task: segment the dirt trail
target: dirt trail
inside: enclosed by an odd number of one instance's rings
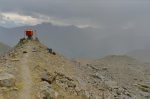
[[[25,54],[22,59],[21,64],[21,69],[22,77],[23,89],[21,91],[19,99],[31,99],[31,95],[32,87],[31,89],[32,85],[32,80],[31,73],[29,68],[30,64],[28,62],[29,58],[28,60],[30,53],[30,46],[27,47],[27,52],[29,53],[25,53]]]

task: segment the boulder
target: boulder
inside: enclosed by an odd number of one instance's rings
[[[43,74],[41,78],[42,81],[45,81],[49,83],[50,84],[52,84],[56,77],[56,76],[47,72]]]
[[[1,73],[0,76],[0,87],[11,87],[15,86],[15,77],[11,74],[5,73]]]
[[[51,86],[48,82],[44,81],[42,82],[41,83],[40,88],[41,92],[40,92],[43,97],[42,99],[56,99],[58,95],[59,95],[57,91],[56,91],[52,88],[51,87]]]

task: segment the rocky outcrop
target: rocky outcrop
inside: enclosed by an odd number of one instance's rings
[[[15,86],[15,77],[11,74],[5,73],[1,73],[0,76],[0,87],[11,87]]]
[[[139,92],[139,97],[146,99],[144,98],[149,99],[150,99],[150,83],[139,83],[137,84],[133,84],[138,88]]]
[[[79,87],[78,82],[73,79],[66,76],[66,75],[55,72],[54,74],[51,73],[47,73],[43,74],[41,78],[42,82],[42,83],[46,83],[47,84],[43,84],[42,90],[41,93],[46,97],[51,97],[55,99],[88,99],[88,98],[85,93],[84,90],[83,90]],[[46,87],[46,91],[45,89]],[[44,93],[42,92],[44,91]],[[47,86],[44,86],[45,85]],[[44,87],[44,90],[43,89]],[[64,93],[65,92],[67,93]]]

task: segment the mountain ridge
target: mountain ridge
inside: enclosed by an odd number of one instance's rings
[[[1,56],[0,65],[2,65],[0,68],[0,72],[1,76],[4,72],[7,75],[13,75],[11,79],[7,78],[10,85],[10,87],[7,87],[5,83],[2,83],[3,79],[5,82],[5,78],[4,76],[2,80],[0,77],[0,86],[1,96],[5,99],[10,96],[13,99],[24,99],[33,97],[36,99],[36,97],[41,98],[42,98],[46,97],[59,99],[59,97],[63,97],[65,99],[76,99],[79,97],[83,98],[84,93],[80,95],[79,94],[82,89],[80,88],[75,76],[75,73],[74,68],[71,62],[62,56],[52,50],[54,52],[49,52],[48,47],[47,47],[36,40],[31,40],[21,39],[17,46],[3,56]],[[5,87],[4,91],[1,86]],[[5,94],[6,90],[9,94]],[[12,79],[16,79],[14,80],[12,82]],[[11,83],[16,83],[14,84]]]

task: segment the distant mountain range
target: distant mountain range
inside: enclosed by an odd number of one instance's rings
[[[50,23],[44,23],[33,26],[25,26],[13,28],[6,28],[0,27],[0,42],[3,42],[11,46],[12,46],[16,45],[19,39],[25,36],[23,35],[25,29],[30,28],[34,29],[37,31],[37,35],[42,43],[46,44],[46,45],[60,53],[68,57],[73,58],[88,58],[86,57],[93,58],[100,58],[109,55],[115,55],[113,54],[120,55],[125,54],[132,51],[139,49],[150,49],[150,36],[147,32],[140,33],[140,31],[133,30],[132,34],[128,31],[126,30],[122,31],[119,27],[116,31],[112,28],[94,28],[90,27],[84,28],[79,28],[75,26],[72,25],[68,26],[62,26],[54,25]]]
[[[37,31],[37,35],[41,42],[42,42],[50,47],[67,56],[76,57],[79,55],[85,56],[85,54],[89,51],[90,51],[90,46],[88,45],[92,45],[91,42],[90,37],[91,39],[91,35],[93,35],[98,32],[97,30],[90,28],[79,28],[75,26],[56,26],[49,23],[45,23],[34,26],[26,26],[14,28],[0,28],[0,41],[10,45],[11,46],[15,46],[19,39],[24,37],[24,30],[28,28],[31,28],[36,30]],[[86,50],[86,53],[85,52]]]

